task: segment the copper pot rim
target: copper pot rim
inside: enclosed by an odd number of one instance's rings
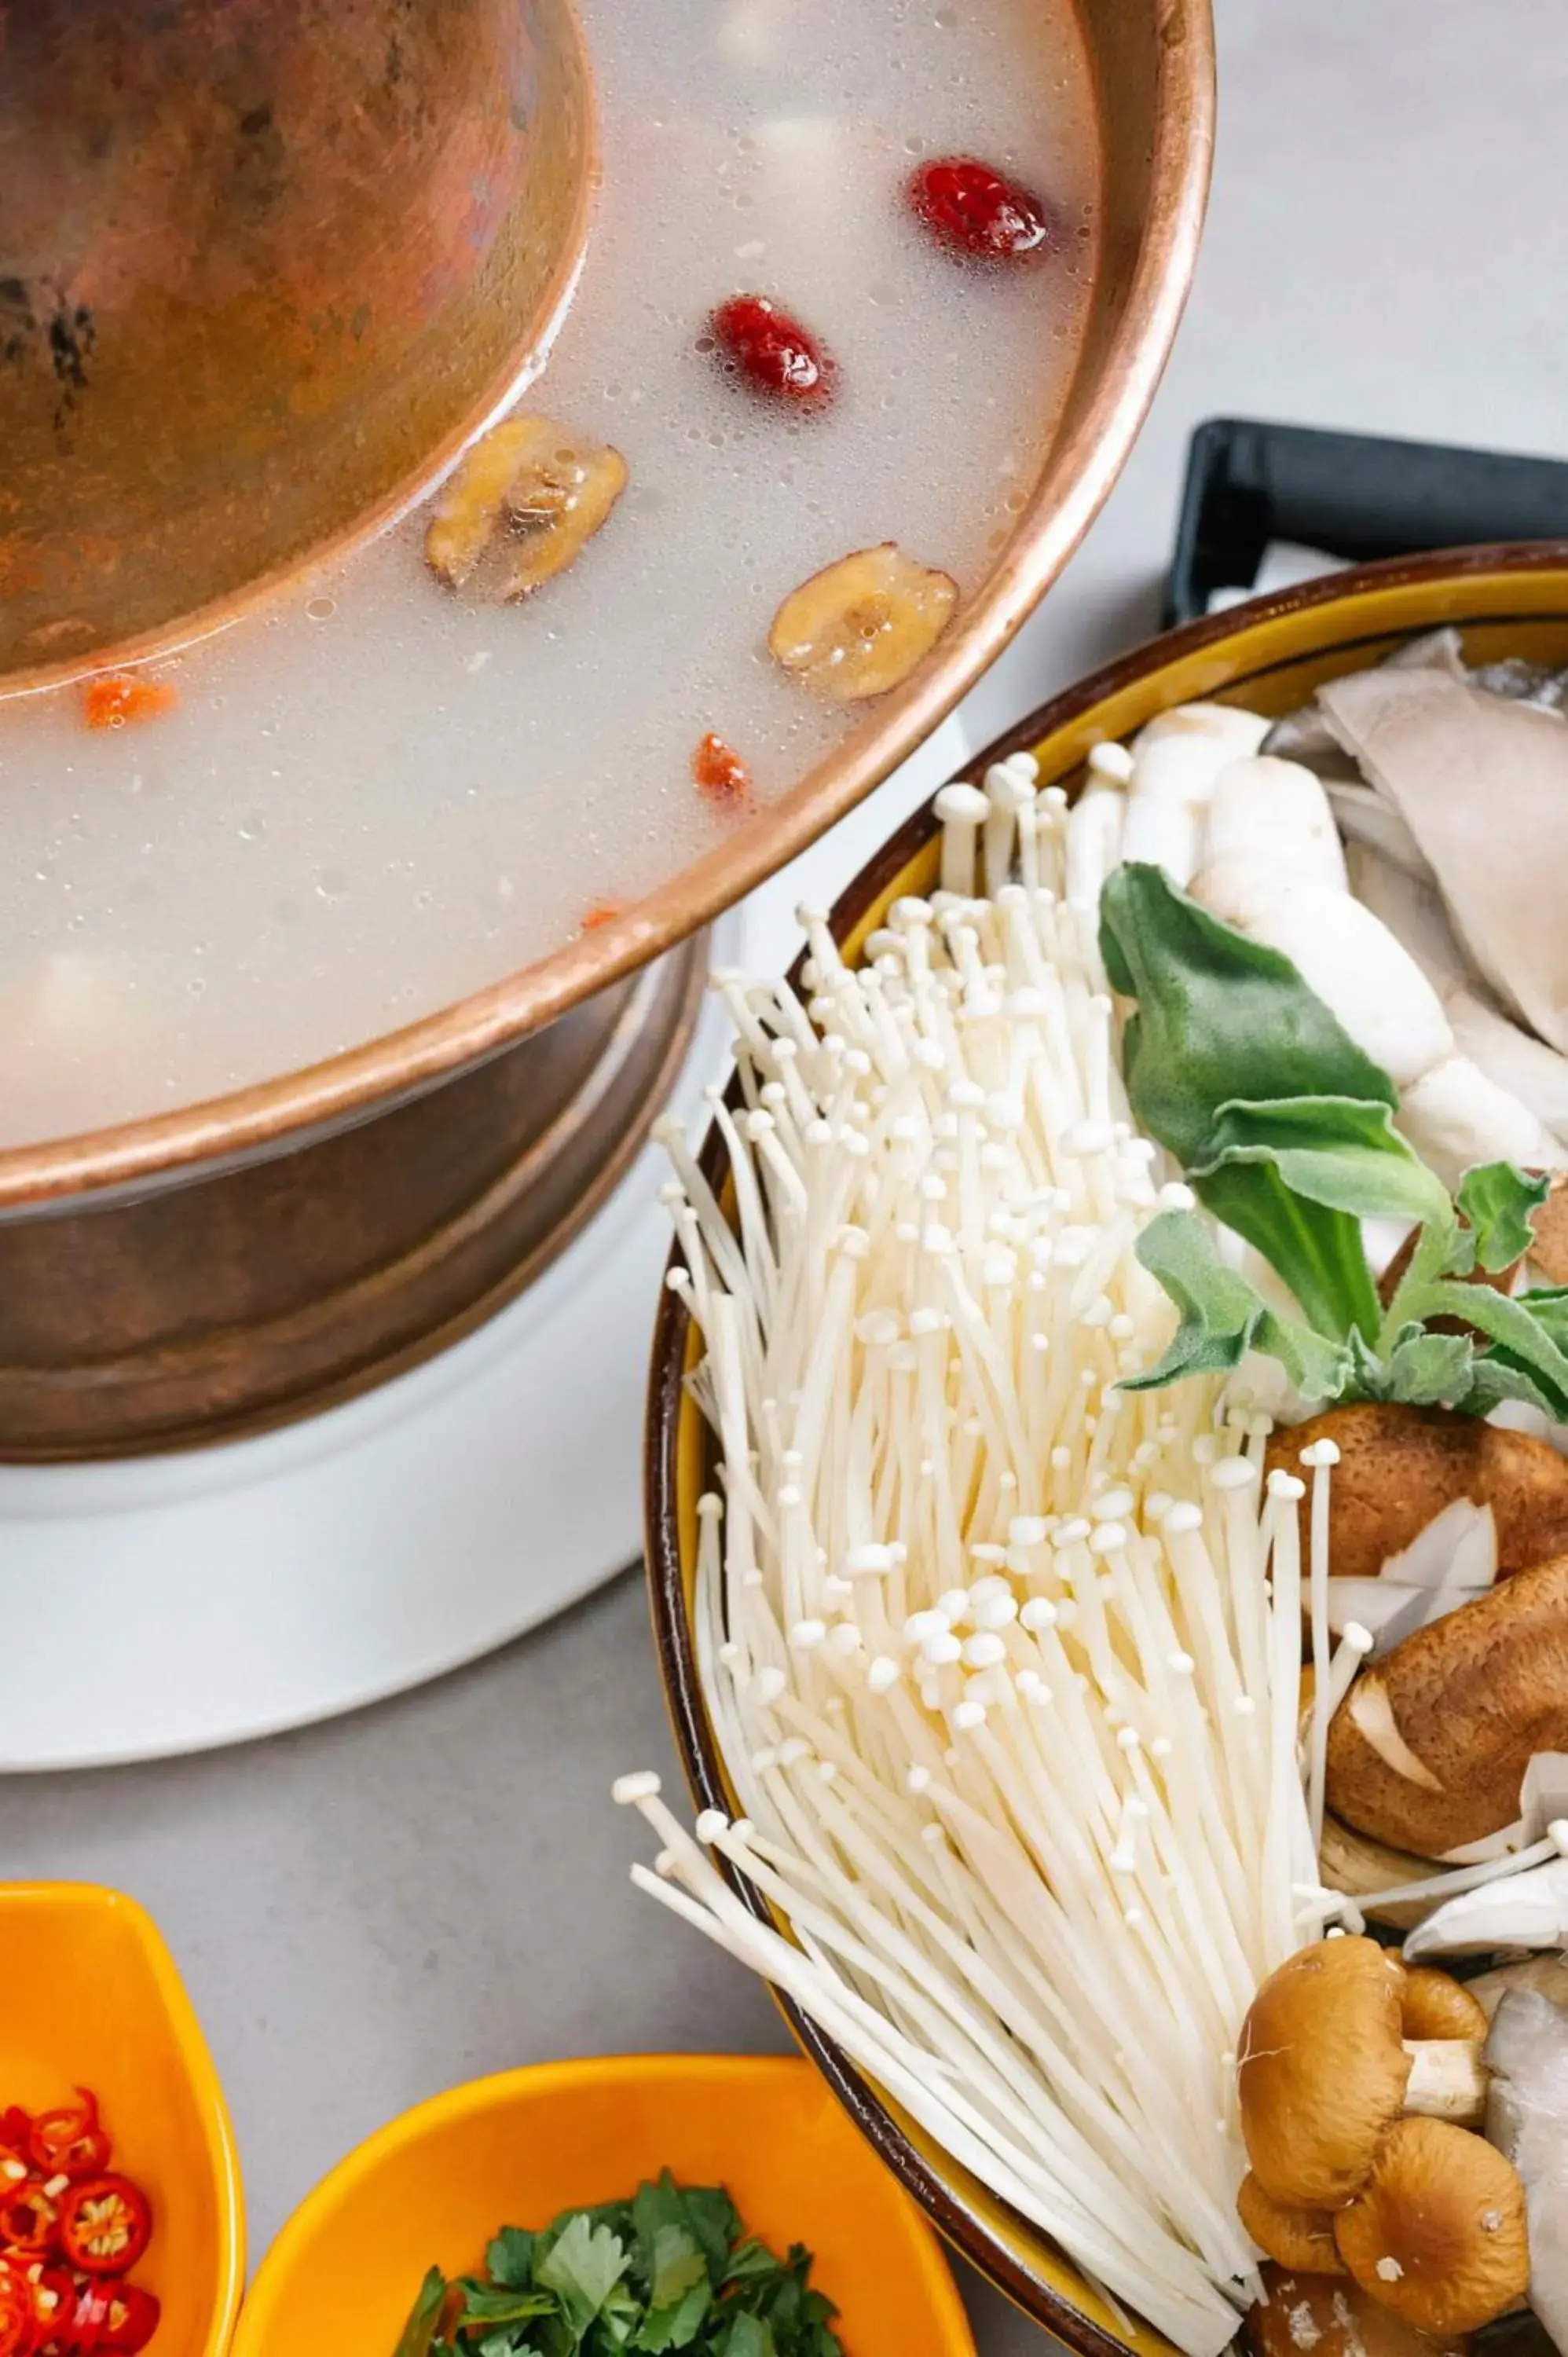
[[[689,1405],[683,1375],[692,1321],[684,1295],[661,1285],[651,1342],[644,1431],[643,1501],[645,1571],[650,1621],[675,1752],[695,1810],[732,1811],[735,1803],[702,1692],[685,1592],[678,1508],[680,1429]],[[1149,639],[1052,697],[993,741],[971,766],[972,772],[1036,746],[1144,677],[1280,618],[1356,599],[1366,590],[1511,574],[1560,573],[1568,586],[1567,540],[1482,544],[1369,563],[1247,601]],[[964,2172],[934,2170],[875,2088],[791,1999],[770,1985],[769,1993],[794,2037],[878,2155],[956,2250],[1026,2316],[1079,2357],[1128,2357],[1135,2344],[1107,2330],[1026,2263],[963,2192]],[[828,917],[834,937],[842,941],[899,878],[940,827],[929,796],[886,838],[842,890]],[[711,1188],[722,1197],[728,1172],[728,1155],[717,1127],[710,1125],[699,1148],[698,1162]],[[716,1860],[737,1899],[771,1928],[775,1917],[762,1895],[722,1858]],[[1024,2238],[1037,2239],[1040,2231],[1002,2201]],[[734,1072],[724,1092],[732,1108],[740,1096]],[[806,952],[790,968],[797,985]],[[665,1274],[682,1259],[672,1246]],[[1366,643],[1386,643],[1387,632],[1377,632]]]
[[[1054,452],[996,569],[947,640],[909,682],[787,794],[641,901],[532,965],[378,1039],[294,1071],[157,1115],[0,1151],[0,1215],[65,1207],[76,1199],[178,1183],[252,1155],[285,1152],[335,1125],[364,1118],[489,1056],[688,937],[797,856],[919,747],[1009,643],[1080,542],[1120,473],[1163,373],[1196,267],[1212,158],[1215,117],[1214,43],[1209,0],[1158,0],[1159,79],[1146,224],[1122,317],[1084,416]]]

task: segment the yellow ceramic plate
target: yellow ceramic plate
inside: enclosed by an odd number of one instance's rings
[[[200,2029],[167,1949],[152,1921],[134,1901],[114,1891],[83,1884],[0,1885],[0,2104],[16,2101],[32,2111],[70,2102],[77,2083],[94,2091],[113,2144],[113,2161],[146,2192],[154,2210],[154,2239],[134,2278],[159,2298],[164,2314],[154,2344],[157,2357],[222,2357],[233,2328],[245,2271],[241,2177],[226,2106]]]
[[[1123,738],[1157,713],[1183,702],[1215,698],[1277,716],[1302,705],[1325,680],[1376,663],[1403,640],[1445,623],[1459,626],[1473,662],[1513,655],[1568,665],[1568,544],[1536,544],[1444,553],[1360,568],[1246,604],[1155,640],[1056,698],[975,761],[970,774],[1017,750],[1035,753],[1043,782],[1075,788],[1091,746]],[[1042,2234],[956,2164],[785,2000],[779,2000],[792,2029],[870,2141],[963,2255],[1080,2357],[1175,2357],[1168,2345],[1146,2328],[1116,2316]],[[697,1805],[735,1808],[697,1680],[690,1613],[697,1553],[697,1497],[713,1485],[709,1434],[682,1385],[698,1341],[679,1295],[663,1291],[653,1347],[646,1451],[646,1548],[654,1623],[675,1736]],[[939,869],[935,819],[924,810],[897,833],[848,888],[832,913],[833,931],[852,963],[895,898],[930,891]],[[711,1138],[703,1158],[711,1184],[725,1189],[724,1160]]]
[[[567,2207],[620,2198],[667,2166],[682,2181],[725,2184],[749,2228],[779,2251],[800,2240],[817,2255],[812,2281],[838,2304],[847,2357],[974,2357],[966,2318],[939,2247],[918,2210],[875,2158],[812,2070],[797,2060],[636,2055],[542,2065],[466,2084],[398,2117],[342,2160],[295,2212],[263,2263],[242,2317],[233,2357],[391,2357],[428,2266],[473,2271],[500,2224],[539,2227]]]

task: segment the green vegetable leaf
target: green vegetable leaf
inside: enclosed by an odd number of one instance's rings
[[[1568,1287],[1538,1287],[1529,1289],[1515,1297],[1559,1348],[1568,1354]]]
[[[1136,1391],[1161,1387],[1188,1374],[1228,1372],[1252,1349],[1278,1359],[1298,1388],[1314,1398],[1337,1398],[1353,1371],[1350,1351],[1303,1325],[1282,1318],[1246,1279],[1220,1264],[1207,1226],[1190,1213],[1175,1211],[1160,1214],[1143,1230],[1136,1245],[1139,1261],[1158,1281],[1181,1313],[1178,1330],[1165,1356],[1153,1367],[1122,1381],[1122,1388]]]
[[[708,2282],[706,2262],[693,2234],[684,2225],[668,2224],[658,2227],[654,2235],[653,2263],[650,2272],[650,2301],[655,2307],[667,2307],[696,2284]]]
[[[632,2200],[563,2212],[538,2233],[503,2226],[488,2247],[486,2275],[450,2282],[432,2269],[395,2357],[844,2357],[831,2327],[832,2304],[809,2287],[811,2254],[797,2244],[782,2259],[745,2232],[729,2196],[718,2188],[682,2188],[666,2171],[656,2183],[644,2183]]]
[[[1528,1370],[1509,1361],[1506,1354],[1489,1351],[1474,1361],[1470,1387],[1452,1404],[1463,1414],[1483,1418],[1503,1402],[1520,1402],[1541,1410],[1560,1421],[1560,1412],[1550,1394]]]
[[[652,2306],[633,2339],[631,2347],[652,2357],[661,2357],[661,2352],[683,2350],[695,2341],[708,2315],[714,2296],[704,2266],[700,2277],[684,2293],[669,2304]]]
[[[1432,1334],[1414,1321],[1402,1329],[1386,1360],[1380,1360],[1365,1347],[1359,1335],[1350,1338],[1356,1361],[1354,1389],[1359,1398],[1417,1405],[1449,1405],[1467,1394],[1473,1377],[1474,1348],[1469,1336]]]
[[[447,2291],[447,2282],[440,2267],[432,2266],[424,2277],[417,2298],[394,2351],[394,2357],[430,2357],[435,2346]]]
[[[625,2244],[605,2225],[593,2225],[585,2213],[572,2216],[534,2269],[536,2283],[558,2294],[579,2345],[595,2320],[606,2316],[628,2266]]]
[[[1466,1285],[1448,1278],[1433,1284],[1423,1313],[1427,1318],[1448,1317],[1476,1328],[1496,1347],[1477,1356],[1477,1373],[1493,1357],[1532,1378],[1542,1399],[1552,1402],[1549,1411],[1556,1420],[1568,1419],[1568,1357],[1530,1307],[1528,1295],[1516,1302],[1485,1284]]]
[[[736,2312],[728,2331],[719,2345],[723,2357],[776,2357],[774,2336],[767,2320],[748,2310]]]
[[[1545,1201],[1551,1184],[1545,1174],[1532,1179],[1509,1162],[1475,1166],[1463,1176],[1457,1194],[1458,1207],[1469,1225],[1459,1231],[1455,1254],[1447,1264],[1454,1274],[1467,1275],[1477,1266],[1494,1275],[1511,1266],[1529,1251],[1532,1237],[1530,1214]]]
[[[787,2265],[756,2238],[749,2238],[735,2248],[722,2280],[726,2290],[734,2287],[773,2282]]]
[[[660,2179],[659,2190],[674,2191],[680,2205],[680,2222],[685,2224],[702,2250],[711,2279],[716,2284],[724,2278],[730,2252],[742,2237],[742,2222],[734,2204],[722,2188],[676,2187],[668,2171]]]
[[[1253,942],[1198,906],[1153,865],[1131,863],[1112,873],[1101,896],[1101,947],[1113,988],[1138,1002],[1123,1039],[1123,1072],[1140,1124],[1190,1168],[1203,1161],[1216,1113],[1225,1104],[1331,1096],[1397,1105],[1397,1094],[1387,1074],[1359,1049],[1285,956]]]
[[[1395,1106],[1397,1094],[1387,1074],[1359,1049],[1287,958],[1258,945],[1197,906],[1154,866],[1132,863],[1112,873],[1101,898],[1101,942],[1112,985],[1138,1002],[1122,1035],[1123,1075],[1139,1125],[1180,1159],[1208,1207],[1268,1257],[1313,1324],[1326,1336],[1377,1332],[1379,1306],[1355,1216],[1337,1208],[1319,1168],[1313,1194],[1292,1191],[1269,1157],[1221,1164],[1224,1148],[1264,1142],[1219,1133],[1220,1116],[1230,1107],[1272,1108],[1307,1099],[1318,1109],[1318,1125],[1310,1138],[1294,1133],[1286,1142],[1294,1152],[1369,1146],[1365,1114],[1347,1136],[1343,1121],[1331,1136],[1320,1127],[1328,1106]]]
[[[487,2247],[485,2262],[486,2269],[494,2285],[524,2289],[532,2284],[534,2255],[537,2238],[533,2233],[512,2226],[503,2226]]]
[[[1323,1335],[1339,1339],[1355,1330],[1376,1333],[1379,1313],[1377,1289],[1366,1258],[1359,1224],[1354,1217],[1294,1197],[1274,1167],[1229,1166],[1196,1181],[1194,1189],[1213,1216],[1255,1247],[1282,1277],[1310,1323]]]
[[[486,2283],[466,2278],[462,2286],[466,2303],[456,2322],[460,2330],[478,2323],[516,2323],[556,2313],[560,2304],[557,2295],[550,2290]]]
[[[1359,1219],[1382,1218],[1452,1226],[1455,1215],[1446,1189],[1391,1126],[1389,1107],[1381,1102],[1318,1095],[1262,1103],[1232,1100],[1217,1109],[1204,1158],[1188,1166],[1194,1178],[1233,1165],[1272,1164],[1292,1195]]]

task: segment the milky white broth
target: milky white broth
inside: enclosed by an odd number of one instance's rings
[[[0,703],[0,1146],[156,1113],[328,1056],[428,1013],[562,945],[594,903],[639,897],[733,825],[690,782],[693,747],[711,728],[743,753],[763,800],[786,791],[847,726],[773,665],[763,640],[782,594],[848,549],[889,537],[977,589],[1036,476],[1075,353],[1092,269],[1098,167],[1085,63],[1067,10],[1020,0],[579,0],[598,81],[606,174],[584,278],[532,405],[623,451],[631,481],[610,523],[574,567],[521,607],[475,607],[437,585],[422,562],[420,517],[248,621],[188,651],[172,672],[182,698],[173,714],[98,734],[84,728],[80,688]],[[918,157],[977,152],[1047,194],[1069,231],[1066,253],[1044,266],[977,273],[931,246],[903,209],[902,184]],[[695,345],[713,303],[742,288],[786,300],[832,349],[842,374],[832,414],[799,419],[738,390]]]

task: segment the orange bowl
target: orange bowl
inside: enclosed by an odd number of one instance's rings
[[[503,2222],[537,2228],[566,2208],[620,2198],[666,2167],[683,2182],[725,2184],[748,2228],[779,2251],[800,2240],[817,2255],[811,2281],[837,2304],[847,2357],[974,2357],[967,2319],[935,2239],[913,2203],[882,2168],[811,2066],[798,2060],[727,2057],[632,2056],[540,2065],[465,2084],[399,2116],[349,2155],[306,2199],[266,2255],[242,2313],[232,2357],[390,2357],[430,2264],[451,2273],[478,2268],[487,2242]]]
[[[5,1979],[0,2008],[0,2104],[16,2102],[31,2111],[67,2102],[79,2083],[96,2093],[113,2144],[113,2161],[146,2192],[154,2210],[154,2239],[134,2278],[159,2298],[164,2314],[155,2341],[157,2357],[220,2357],[229,2346],[244,2278],[244,2238],[241,2178],[226,2105],[200,2028],[168,1951],[152,1920],[136,1902],[113,1890],[83,1884],[0,1884],[0,1953]]]

